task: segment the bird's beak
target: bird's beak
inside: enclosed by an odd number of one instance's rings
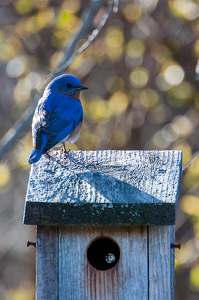
[[[82,86],[81,85],[81,90],[85,90],[89,88],[88,87]]]
[[[85,90],[89,88],[84,86],[81,86],[74,88],[78,91]]]

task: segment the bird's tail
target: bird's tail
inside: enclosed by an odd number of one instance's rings
[[[36,150],[34,147],[30,155],[28,162],[30,164],[38,162],[40,159],[42,154],[42,150],[44,149]]]
[[[38,162],[40,160],[42,153],[43,150],[46,144],[48,138],[48,134],[43,134],[42,143],[42,147],[38,150],[37,151],[34,147],[30,155],[28,162],[30,164]]]

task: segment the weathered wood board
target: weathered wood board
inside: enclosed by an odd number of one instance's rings
[[[44,157],[37,163],[32,165],[30,175],[25,207],[24,219],[24,223],[32,225],[66,226],[133,226],[174,225],[175,223],[181,177],[181,171],[182,155],[181,151],[72,151],[66,156],[62,158],[58,152],[52,152],[52,158]]]
[[[59,275],[58,277],[59,271],[59,232],[59,228],[54,226],[38,226],[37,229],[37,238],[36,247],[37,251],[36,260],[36,274],[37,272],[36,279],[36,300],[40,300],[51,299],[58,300],[59,286],[59,281],[58,283]]]
[[[175,249],[171,249],[171,244],[174,240],[174,226],[142,227],[114,227],[110,226],[106,227],[85,226],[79,227],[72,226],[54,227],[42,226],[38,226],[38,238],[44,242],[45,251],[41,251],[41,244],[37,249],[37,267],[39,271],[37,274],[37,300],[114,300],[166,300],[174,300],[174,287],[173,283],[174,265],[174,260],[173,260]],[[120,258],[116,266],[109,270],[103,271],[97,270],[90,265],[87,258],[87,251],[88,247],[93,240],[102,237],[108,237],[114,240],[118,245],[120,249]]]
[[[174,256],[175,250],[171,248],[171,243],[174,243],[175,238],[174,235],[174,226],[158,226],[154,227],[148,227],[148,243],[149,275],[149,299],[158,300],[175,300],[174,293]]]
[[[67,300],[77,299],[98,300],[108,300],[117,299],[134,300],[139,299],[148,300],[148,295],[146,287],[148,281],[147,262],[147,228],[145,227],[85,227],[61,227],[59,235],[60,239],[59,245],[60,249],[59,254],[60,267],[59,280],[59,294],[60,300],[65,299],[68,294]],[[102,237],[104,236],[113,238],[119,245],[121,254],[118,264],[110,270],[100,271],[93,268],[88,261],[86,253],[87,248],[90,242],[99,236]]]

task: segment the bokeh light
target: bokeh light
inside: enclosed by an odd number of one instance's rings
[[[115,92],[109,100],[109,103],[110,107],[114,114],[119,114],[125,111],[128,106],[129,102],[129,98],[128,97],[124,92],[118,91],[119,92]]]
[[[193,2],[191,1],[187,1],[187,2],[183,7],[182,12],[185,18],[189,20],[196,20],[194,19],[198,18],[199,14],[199,9],[197,5]]]
[[[28,14],[33,8],[33,4],[31,0],[17,0],[15,3],[16,11],[21,14]]]
[[[153,138],[153,142],[156,148],[159,149],[165,149],[170,145],[170,141],[166,140],[163,136],[162,134],[162,130],[159,131],[155,134]]]
[[[115,130],[111,136],[110,140],[112,145],[112,147],[117,147],[115,148],[121,147],[126,143],[126,139],[127,139],[126,135],[124,131],[117,129],[119,130]]]
[[[75,16],[70,12],[66,10],[61,10],[57,17],[56,24],[56,26],[57,28],[66,30],[70,32],[71,33],[75,33],[76,31],[79,27],[81,23],[81,20],[77,17]]]
[[[9,169],[7,165],[5,164],[0,163],[0,187],[6,186],[5,185],[9,182],[11,178],[11,174]]]
[[[144,9],[146,9],[150,11],[151,10],[153,10],[156,5],[158,1],[159,0],[135,0],[135,3],[140,7]]]
[[[33,3],[35,7],[42,8],[46,7],[49,3],[49,0],[33,0]]]
[[[177,257],[175,261],[175,268],[182,267],[184,264],[184,267],[190,267],[190,266],[195,259],[196,259],[197,255],[196,251],[195,250],[195,246],[193,241],[189,240],[188,242],[183,243],[183,247],[181,247],[180,251],[178,251]]]
[[[66,11],[70,13],[75,14],[80,9],[81,5],[81,4],[80,0],[65,0],[62,4],[62,8]]]
[[[165,70],[164,75],[164,77],[166,81],[169,85],[177,85],[181,83],[184,78],[185,73],[182,67],[178,65],[171,65]]]
[[[170,4],[176,15],[183,18],[190,20],[195,20],[199,15],[199,9],[197,4],[190,0],[173,0],[175,1],[170,1]]]
[[[144,87],[147,83],[149,79],[149,75],[148,71],[144,68],[137,68],[133,70],[130,74],[130,80],[131,84],[135,87],[140,88]]]
[[[159,63],[163,63],[166,62],[171,59],[172,55],[172,52],[171,51],[166,45],[162,44],[154,44],[153,46],[152,44],[151,50],[151,54]]]
[[[17,84],[14,90],[14,98],[16,102],[23,102],[28,100],[30,96],[31,89],[30,86],[28,86],[26,82],[27,82],[26,79],[21,79]]]
[[[189,170],[188,168],[189,173],[196,175],[199,175],[199,157],[197,157],[194,162],[189,168]]]
[[[20,53],[22,49],[22,45],[18,38],[14,37],[11,37],[7,39],[2,39],[2,42],[0,44],[0,60],[7,62],[13,58]]]
[[[192,195],[185,195],[181,200],[180,205],[181,209],[185,212],[190,215],[198,216],[199,214],[199,197]]]
[[[173,86],[167,82],[164,77],[164,74],[163,73],[159,73],[157,77],[156,78],[156,84],[157,88],[161,91],[167,91]]]
[[[178,85],[177,86],[173,86],[170,90],[169,94],[175,97],[176,98],[186,101],[192,99],[195,93],[195,88],[194,90],[193,84],[192,86],[189,82],[183,81]]]
[[[129,41],[127,45],[127,48],[126,52],[128,56],[132,58],[136,58],[140,57],[144,54],[145,48],[145,46],[143,42],[138,40],[134,40],[136,39]]]
[[[121,29],[117,27],[110,27],[107,32],[105,37],[105,41],[107,49],[107,55],[111,61],[117,61],[120,59],[123,52],[123,47],[124,37],[123,33]]]
[[[183,162],[182,160],[183,165],[185,164],[191,159],[192,155],[192,150],[190,146],[187,141],[181,140],[177,140],[174,144],[172,149],[175,150],[181,150],[183,154],[182,156]]]
[[[8,76],[14,78],[18,77],[23,74],[23,73],[25,70],[26,66],[26,62],[23,56],[19,56],[21,57],[16,57],[11,60],[7,65],[6,68],[6,72]]]
[[[32,72],[28,74],[25,79],[25,85],[29,87],[31,89],[35,89],[39,88],[41,82],[41,78],[39,74],[36,72]]]
[[[176,140],[179,136],[178,131],[178,127],[174,124],[168,124],[164,126],[161,133],[162,133],[162,135],[163,139],[164,139],[169,142],[172,142]]]
[[[194,50],[198,58],[199,56],[199,39],[197,39],[194,46]]]
[[[176,131],[176,133],[177,133],[181,136],[186,136],[191,133],[192,129],[193,129],[193,125],[191,121],[188,117],[184,116],[176,116],[173,121],[173,124],[175,124],[174,131]]]
[[[123,11],[124,16],[129,22],[133,22],[137,20],[141,17],[142,13],[142,12],[141,8],[133,3],[126,5]]]
[[[147,89],[143,90],[140,94],[140,101],[144,106],[152,108],[151,107],[157,106],[157,105],[159,101],[159,96],[157,92],[155,90],[151,89]]]
[[[199,292],[199,264],[196,264],[191,270],[190,274],[190,278],[191,288],[196,291]]]
[[[108,101],[104,101],[102,98],[98,97],[99,98],[95,98],[89,103],[88,110],[91,121],[92,119],[95,123],[97,121],[101,123],[106,123],[112,115],[112,111],[110,108],[109,102]]]

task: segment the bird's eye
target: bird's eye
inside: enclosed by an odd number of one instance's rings
[[[72,86],[69,82],[68,84],[67,82],[66,87],[70,88]]]

